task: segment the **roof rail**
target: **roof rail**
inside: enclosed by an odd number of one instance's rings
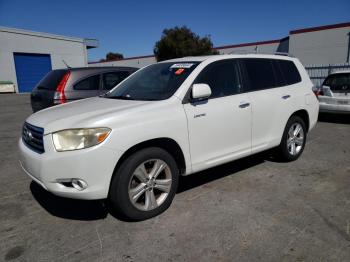
[[[234,50],[229,53],[227,54],[257,54],[257,52],[254,52],[246,50]]]
[[[273,54],[278,55],[291,57],[295,57],[294,56],[287,52],[276,52]]]
[[[254,54],[271,55],[280,55],[282,56],[295,57],[291,54],[286,52],[282,52],[266,53],[261,53],[256,51],[240,50],[234,50],[227,54]]]

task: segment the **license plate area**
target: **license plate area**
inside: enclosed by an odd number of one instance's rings
[[[340,105],[349,105],[349,101],[343,100],[339,100],[336,102]]]

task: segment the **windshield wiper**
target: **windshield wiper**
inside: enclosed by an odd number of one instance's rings
[[[104,97],[114,99],[129,100],[136,100],[131,97],[127,95],[119,95],[117,96],[106,96]]]

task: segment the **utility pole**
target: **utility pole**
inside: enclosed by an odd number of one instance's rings
[[[348,44],[347,55],[346,62],[349,63],[350,57],[350,32],[348,32],[348,35],[347,33],[349,40],[348,39]]]

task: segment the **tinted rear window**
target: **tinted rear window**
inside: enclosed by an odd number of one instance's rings
[[[60,70],[53,70],[51,71],[38,83],[37,88],[40,89],[56,90],[57,86],[66,72],[68,71],[64,69]]]
[[[113,88],[127,77],[131,74],[130,73],[126,71],[120,71],[118,72],[111,72],[103,74],[103,88],[107,90],[111,90]]]
[[[74,89],[77,90],[99,90],[100,80],[100,75],[98,74],[99,75],[94,75],[87,78],[81,81],[74,85]]]
[[[350,74],[346,73],[342,73],[338,74],[334,74],[327,77],[323,84],[323,85],[328,86],[334,91],[347,91],[347,93],[350,89]]]
[[[279,64],[279,60],[272,60],[273,67],[274,69],[275,83],[275,87],[279,87],[284,86],[286,85],[286,81],[282,69]]]
[[[301,81],[301,78],[299,72],[294,63],[294,62],[286,60],[268,59],[243,59],[243,63],[245,70],[248,83],[248,91],[254,91],[261,90],[295,84]]]
[[[297,83],[301,81],[301,78],[299,72],[294,63],[294,62],[286,60],[277,60],[278,65],[279,63],[279,67],[280,67],[287,85],[291,85]]]

